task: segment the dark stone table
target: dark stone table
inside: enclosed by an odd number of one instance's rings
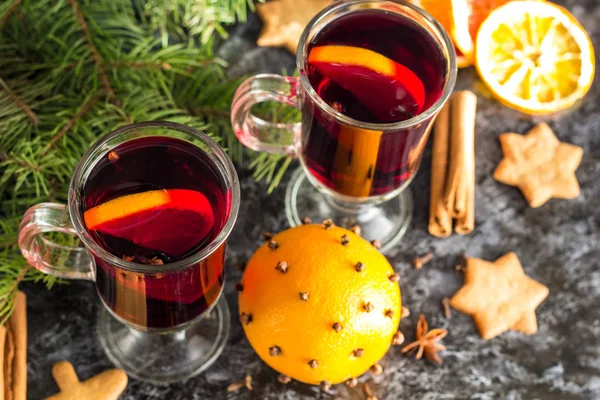
[[[582,189],[580,197],[574,200],[553,200],[538,209],[529,208],[518,190],[495,182],[491,174],[501,158],[498,134],[508,131],[524,133],[537,122],[501,106],[487,95],[472,68],[459,72],[458,88],[469,88],[479,94],[476,145],[477,168],[476,229],[471,235],[437,239],[427,233],[430,151],[428,147],[420,172],[411,186],[415,201],[414,219],[404,240],[387,255],[395,268],[400,273],[403,301],[414,313],[400,324],[409,341],[413,338],[418,313],[426,314],[431,326],[450,329],[441,367],[403,355],[398,347],[392,348],[382,362],[386,373],[378,377],[365,376],[380,399],[600,399],[600,186],[600,109],[600,89],[596,82],[582,106],[567,115],[548,121],[559,138],[583,147],[586,153],[577,173]],[[131,380],[122,399],[290,399],[329,398],[364,399],[362,391],[336,387],[333,395],[320,393],[318,388],[298,383],[285,386],[276,381],[277,374],[263,363],[251,349],[236,318],[237,303],[234,285],[241,275],[233,266],[247,259],[258,245],[262,230],[278,231],[287,227],[283,209],[283,197],[287,180],[271,196],[267,195],[265,185],[255,183],[247,170],[240,168],[243,199],[238,223],[231,237],[227,263],[228,276],[226,297],[232,312],[232,331],[226,351],[207,372],[184,383],[163,387]],[[111,366],[96,337],[95,324],[99,301],[92,284],[76,282],[46,291],[41,285],[29,284],[22,286],[28,295],[28,377],[29,399],[41,399],[58,391],[51,377],[51,366],[58,360],[73,362],[80,377],[85,379]],[[461,254],[493,260],[509,251],[515,251],[519,256],[526,273],[550,288],[550,295],[537,311],[540,332],[532,336],[509,332],[489,341],[480,339],[470,317],[454,312],[450,320],[443,318],[439,301],[445,296],[450,296],[461,286],[463,278],[454,268]],[[293,58],[282,49],[260,49],[253,45],[261,24],[253,15],[248,23],[234,28],[232,37],[220,50],[232,63],[231,73],[292,71],[294,67]],[[561,0],[584,25],[600,51],[600,3],[595,0]],[[226,394],[227,385],[249,373],[255,378],[256,390]],[[430,251],[435,254],[434,260],[419,272],[411,266],[411,258]]]

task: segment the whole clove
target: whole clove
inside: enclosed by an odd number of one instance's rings
[[[401,331],[397,331],[394,335],[392,340],[392,344],[395,345],[401,345],[405,340],[404,336]]]
[[[110,151],[108,155],[108,157],[109,161],[113,162],[113,163],[119,160],[120,157],[119,157],[118,153],[114,151]]]
[[[414,268],[418,270],[422,268],[422,267],[433,259],[433,253],[430,252],[420,257],[417,257],[413,259],[413,264]]]
[[[284,261],[279,261],[276,266],[275,269],[283,273],[286,273],[288,270],[288,263]]]
[[[383,368],[379,363],[375,363],[370,369],[371,373],[372,373],[377,376],[382,374],[383,372]]]
[[[450,319],[451,318],[451,314],[450,301],[448,297],[444,297],[442,300],[442,304],[444,315],[446,319]]]
[[[358,382],[356,378],[354,377],[345,381],[346,386],[353,388],[357,386]]]
[[[252,320],[252,315],[247,313],[241,313],[240,316],[240,322],[244,325],[249,325]]]
[[[269,352],[270,356],[277,356],[281,355],[281,348],[277,346],[273,346],[269,348]]]
[[[266,231],[262,233],[262,239],[265,241],[270,241],[273,237],[274,235],[270,232]]]
[[[344,234],[345,235],[342,235],[341,239],[341,243],[344,247],[345,246],[349,244],[349,239],[348,235]]]
[[[409,316],[410,316],[410,311],[407,307],[403,306],[402,305],[401,312],[401,319],[405,318]]]

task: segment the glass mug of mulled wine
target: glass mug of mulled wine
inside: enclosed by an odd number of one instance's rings
[[[297,51],[298,78],[268,74],[258,75],[248,79],[237,90],[232,105],[231,123],[238,138],[247,147],[259,151],[297,156],[302,166],[295,172],[287,189],[285,204],[287,217],[292,226],[302,223],[303,216],[317,222],[330,218],[340,225],[349,227],[358,224],[366,240],[379,240],[384,250],[395,244],[405,232],[412,216],[412,199],[407,187],[415,175],[434,119],[451,94],[456,78],[455,50],[448,35],[437,21],[421,9],[401,1],[354,0],[334,3],[317,14],[303,32]],[[265,101],[275,101],[301,109],[301,122],[293,124],[268,122],[252,114],[253,105]]]
[[[226,242],[236,220],[240,199],[239,182],[233,165],[223,150],[209,137],[187,126],[169,122],[147,122],[122,127],[102,138],[85,154],[74,171],[68,196],[68,205],[45,203],[34,206],[25,213],[19,232],[19,246],[27,261],[38,270],[61,278],[93,280],[103,304],[97,322],[99,338],[107,355],[113,363],[138,379],[161,383],[179,381],[195,375],[207,368],[221,353],[228,337],[230,318],[226,301],[220,298],[224,282],[224,262]],[[53,243],[45,233],[58,232],[77,235],[84,247],[68,247]]]

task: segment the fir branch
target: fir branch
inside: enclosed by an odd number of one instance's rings
[[[35,126],[39,125],[39,120],[35,113],[13,92],[4,80],[0,77],[0,86],[5,90],[8,95],[21,110],[23,110]]]
[[[193,115],[200,116],[208,118],[212,117],[216,117],[229,118],[231,113],[226,109],[219,108],[213,107],[196,107],[194,108],[190,108],[189,110]]]
[[[10,6],[0,15],[0,25],[2,25],[12,14],[15,10],[19,7],[22,0],[14,0]]]
[[[20,282],[24,280],[32,267],[29,265],[25,265],[18,274],[10,283],[7,288],[4,289],[2,294],[0,294],[0,325],[3,325],[13,312],[15,304],[15,299]]]
[[[86,101],[72,118],[65,123],[65,124],[51,139],[44,150],[43,155],[46,155],[57,142],[71,129],[84,114],[90,110],[99,99],[98,95],[93,95]]]
[[[12,92],[37,118],[37,125],[7,90],[0,90],[0,321],[10,314],[19,281],[41,281],[50,287],[56,280],[28,266],[16,244],[20,218],[29,207],[44,201],[67,202],[68,188],[74,167],[92,142],[116,128],[129,123],[161,119],[182,123],[209,134],[223,146],[233,160],[240,162],[247,156],[257,178],[267,181],[271,191],[282,177],[292,159],[281,156],[260,155],[245,151],[231,130],[229,112],[232,97],[241,80],[227,79],[226,64],[215,55],[215,46],[227,33],[224,26],[245,19],[247,10],[253,7],[251,0],[42,0],[16,2],[0,2],[0,17],[5,23],[0,25],[0,78]],[[271,113],[283,121],[282,114]]]
[[[30,169],[34,171],[39,172],[40,170],[39,166],[36,165],[28,161],[12,157],[2,151],[0,151],[0,159],[5,163],[14,163],[22,167]]]
[[[92,40],[85,18],[78,5],[77,0],[68,0],[75,14],[82,33],[83,33],[88,47],[91,53],[98,70],[98,73],[105,89],[108,93],[110,101],[116,101],[116,97],[105,70],[104,67],[104,62]]]

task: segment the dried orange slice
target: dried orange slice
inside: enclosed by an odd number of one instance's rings
[[[450,0],[410,0],[409,2],[427,11],[432,17],[436,19],[449,34],[453,33],[454,24],[453,20],[454,16],[452,12],[452,4]],[[456,50],[457,66],[461,68],[472,66],[472,62],[469,58],[465,57],[455,44]]]
[[[183,189],[170,189],[168,190],[154,190],[122,196],[96,206],[84,212],[84,220],[88,229],[94,232],[127,240],[139,246],[156,251],[163,252],[172,257],[178,257],[206,238],[214,224],[214,217],[213,210],[206,196],[198,191]]]
[[[595,70],[595,59],[593,45],[587,33],[575,18],[565,9],[551,2],[527,1],[512,1],[492,12],[480,27],[477,37],[476,64],[480,76],[494,94],[503,104],[528,114],[545,114],[554,113],[568,108],[585,95],[591,87]]]
[[[449,7],[452,13],[452,18],[453,24],[450,32],[458,51],[467,59],[471,61],[474,61],[475,41],[479,28],[482,23],[492,11],[510,0],[451,0],[451,7]]]
[[[417,115],[422,111],[425,101],[425,88],[419,77],[410,69],[374,51],[365,48],[337,45],[316,46],[309,52],[308,63],[337,84],[350,92],[381,119],[389,118],[389,105],[400,102],[412,114]]]

